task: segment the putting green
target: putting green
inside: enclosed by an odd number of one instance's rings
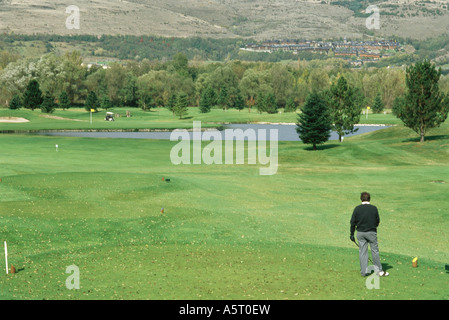
[[[413,134],[407,128],[397,127],[346,139],[343,143],[329,142],[315,152],[298,142],[279,142],[279,170],[274,176],[259,176],[259,165],[172,165],[169,155],[174,142],[168,141],[47,137],[24,135],[0,135],[0,145],[3,152],[0,158],[0,228],[2,239],[8,242],[9,261],[18,271],[15,275],[0,275],[1,298],[10,299],[449,299],[449,276],[443,267],[449,260],[449,241],[447,237],[449,204],[446,199],[449,181],[448,127],[444,124],[423,144],[417,143]],[[349,241],[349,220],[360,193],[365,190],[371,192],[373,204],[379,207],[381,222],[378,235],[382,262],[391,276],[380,280],[380,288],[369,290],[359,272],[357,247]],[[80,290],[66,289],[66,267],[78,265],[80,273]],[[418,268],[412,268],[412,258],[419,256]],[[5,269],[4,260],[0,261],[0,268]]]

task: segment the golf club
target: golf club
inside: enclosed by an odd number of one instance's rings
[[[372,264],[374,264],[369,257],[368,255],[368,261]],[[359,246],[355,239],[353,241],[357,246],[358,248]]]

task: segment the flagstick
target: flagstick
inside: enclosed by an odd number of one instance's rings
[[[5,253],[6,270],[6,274],[8,274],[8,267],[7,252],[7,245],[6,241],[4,241]]]

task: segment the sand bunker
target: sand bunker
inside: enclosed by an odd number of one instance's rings
[[[49,118],[49,119],[62,120],[77,121],[84,122],[88,120],[72,119],[63,117],[47,115],[40,115],[40,117]]]
[[[0,117],[0,123],[22,123],[29,122],[29,120],[25,119],[26,118],[12,117]]]

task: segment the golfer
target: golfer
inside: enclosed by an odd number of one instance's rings
[[[350,222],[350,239],[355,242],[354,233],[357,229],[357,237],[359,245],[359,256],[361,272],[361,276],[368,276],[367,270],[368,264],[368,245],[370,246],[374,267],[379,276],[389,276],[388,272],[382,271],[382,266],[380,261],[377,238],[377,228],[380,222],[379,214],[376,206],[370,204],[370,194],[367,192],[361,192],[361,198],[362,204],[355,207]]]

